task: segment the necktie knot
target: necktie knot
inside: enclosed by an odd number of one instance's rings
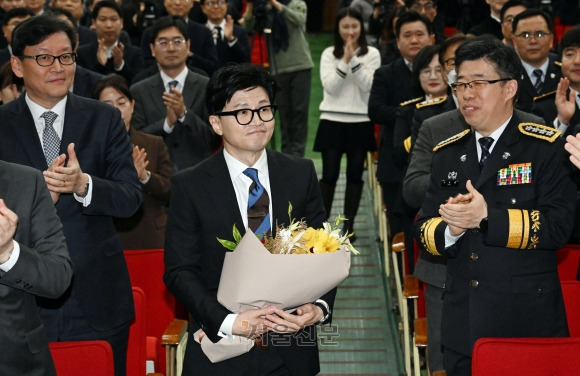
[[[490,155],[490,149],[494,141],[495,140],[491,137],[483,137],[478,140],[480,144],[481,148],[480,169],[484,169],[483,168],[487,160]]]
[[[269,198],[268,193],[260,182],[258,176],[258,171],[253,168],[248,168],[242,172],[253,181],[249,189],[248,204],[248,209],[247,213],[248,219],[248,226],[255,234],[261,236],[270,231]]]
[[[168,83],[169,90],[171,93],[172,88],[176,89],[179,83],[177,80],[173,80]]]
[[[41,116],[45,122],[45,127],[43,131],[43,149],[47,165],[50,165],[53,160],[59,155],[60,143],[60,139],[53,126],[54,122],[58,116],[57,114],[51,111],[46,111]]]
[[[536,78],[534,85],[535,90],[539,93],[541,92],[543,82],[542,81],[543,71],[540,69],[535,69],[533,72],[533,74]]]

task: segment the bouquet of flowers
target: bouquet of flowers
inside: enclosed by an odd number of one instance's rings
[[[239,313],[254,308],[260,308],[270,305],[287,310],[291,310],[304,304],[313,302],[340,284],[349,275],[350,261],[350,253],[359,253],[348,241],[349,234],[342,234],[338,226],[345,219],[338,216],[332,225],[325,222],[322,229],[312,229],[303,220],[295,221],[291,216],[292,207],[290,203],[289,208],[290,226],[277,226],[275,236],[265,235],[261,240],[248,229],[243,238],[234,225],[233,232],[234,241],[217,239],[223,246],[234,252],[228,252],[224,261],[217,296],[218,302],[233,312]],[[225,338],[215,344],[204,337],[201,343],[204,352],[213,363],[248,352],[254,343],[248,339],[235,336],[234,342]]]

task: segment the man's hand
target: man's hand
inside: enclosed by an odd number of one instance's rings
[[[318,323],[324,315],[322,309],[314,304],[309,303],[298,307],[295,314],[288,313],[281,309],[276,309],[274,313],[266,316],[266,324],[270,330],[279,333],[294,333],[308,326]]]
[[[578,168],[580,169],[580,133],[575,136],[569,135],[566,138],[565,149],[571,154],[569,158],[572,163]]]
[[[115,68],[118,69],[120,68],[123,62],[124,54],[124,45],[120,42],[118,42],[117,45],[113,46],[112,50],[112,54],[113,62]]]
[[[13,239],[17,226],[18,220],[18,216],[6,206],[4,200],[0,198],[0,264],[7,262],[13,249]]]
[[[64,164],[66,160],[66,156],[65,154],[61,154],[51,162],[50,166],[48,167],[47,171],[54,172],[55,168],[58,166],[64,166]],[[53,203],[53,205],[57,203],[60,197],[60,193],[51,191],[49,190]]]
[[[570,93],[567,97],[567,90],[569,87],[569,82],[568,78],[562,77],[557,87],[555,101],[556,106],[558,114],[558,121],[563,124],[569,124],[575,112],[576,104],[576,91],[570,88]]]
[[[271,6],[277,10],[279,12],[281,12],[283,10],[283,6],[279,1],[275,0],[269,0],[268,2],[270,6]]]
[[[185,115],[186,109],[183,97],[181,92],[173,87],[172,87],[170,92],[164,92],[162,96],[163,102],[167,109],[167,115],[166,117],[168,125],[171,127],[177,122],[177,120]]]
[[[226,17],[226,21],[225,26],[223,31],[225,40],[228,42],[232,42],[235,38],[233,34],[234,25],[234,21],[232,17],[228,14]]]
[[[270,330],[268,324],[273,324],[264,317],[270,316],[275,312],[276,308],[273,306],[268,306],[261,309],[251,309],[239,314],[235,319],[232,330],[232,334],[245,337],[253,340]]]
[[[100,65],[105,66],[107,62],[107,59],[105,42],[104,38],[102,38],[98,40],[97,56],[96,55],[97,60]]]
[[[487,204],[484,198],[472,185],[471,180],[468,180],[466,184],[467,194],[463,195],[458,195],[440,206],[439,213],[444,222],[448,224],[451,235],[455,236],[459,235],[468,229],[478,228],[482,219],[487,217]]]
[[[88,178],[82,171],[74,149],[74,143],[70,143],[67,148],[68,156],[69,156],[67,166],[55,166],[52,171],[49,169],[44,172],[45,181],[49,190],[60,194],[65,193],[74,193],[82,197],[86,193],[85,188],[88,181]]]
[[[147,159],[147,154],[144,148],[140,149],[137,145],[134,145],[132,153],[132,157],[140,180],[143,181],[147,179],[148,175],[146,171],[146,167],[148,166],[149,162]]]

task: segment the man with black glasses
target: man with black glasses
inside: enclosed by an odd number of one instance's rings
[[[560,62],[556,61],[556,55],[550,54],[550,50],[553,46],[552,19],[547,13],[538,9],[528,9],[517,15],[512,21],[513,41],[514,47],[521,60],[522,72],[518,80],[520,84],[520,94],[516,106],[523,111],[531,112],[533,101],[540,98],[545,94],[555,91],[562,75]]]
[[[444,347],[444,364],[448,375],[471,375],[471,351],[476,340],[483,337],[568,337],[567,320],[560,287],[555,250],[563,246],[569,238],[572,227],[576,189],[560,132],[550,127],[523,121],[514,109],[518,88],[519,59],[513,50],[495,39],[467,39],[456,51],[457,80],[452,86],[457,96],[459,109],[470,128],[439,143],[434,149],[430,185],[416,223],[416,238],[422,250],[436,256],[447,255],[447,273],[443,293],[442,343]]]
[[[209,156],[219,143],[219,138],[211,129],[208,122],[208,114],[204,102],[204,92],[209,78],[193,72],[186,65],[190,44],[185,21],[179,16],[167,16],[159,19],[151,27],[151,37],[150,50],[159,68],[158,73],[133,85],[131,91],[135,100],[135,109],[132,120],[132,126],[137,130],[163,137],[167,145],[172,163],[176,171],[192,166]]]
[[[13,72],[25,82],[26,95],[0,107],[0,160],[31,166],[41,170],[62,224],[74,270],[74,276],[70,289],[57,299],[37,299],[49,341],[106,340],[111,344],[114,355],[116,376],[124,375],[130,322],[135,317],[131,287],[122,245],[113,225],[113,217],[129,217],[140,207],[142,200],[141,189],[132,158],[132,147],[118,110],[108,105],[80,97],[68,92],[73,79],[76,55],[72,52],[77,38],[70,25],[51,15],[40,15],[26,20],[15,29],[12,39],[13,54],[11,62]]]

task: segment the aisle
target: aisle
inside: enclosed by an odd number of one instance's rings
[[[350,276],[339,286],[335,303],[332,327],[319,327],[319,338],[321,369],[321,376],[355,375],[360,376],[373,375],[390,376],[401,375],[401,353],[396,330],[394,315],[391,310],[391,301],[390,292],[386,294],[384,279],[382,273],[384,269],[381,260],[382,244],[376,241],[378,225],[373,211],[371,191],[366,184],[367,180],[365,171],[365,187],[355,225],[357,236],[356,246],[361,254],[352,256]],[[338,182],[331,218],[333,219],[339,211],[342,213],[345,183],[344,173],[342,173]]]

